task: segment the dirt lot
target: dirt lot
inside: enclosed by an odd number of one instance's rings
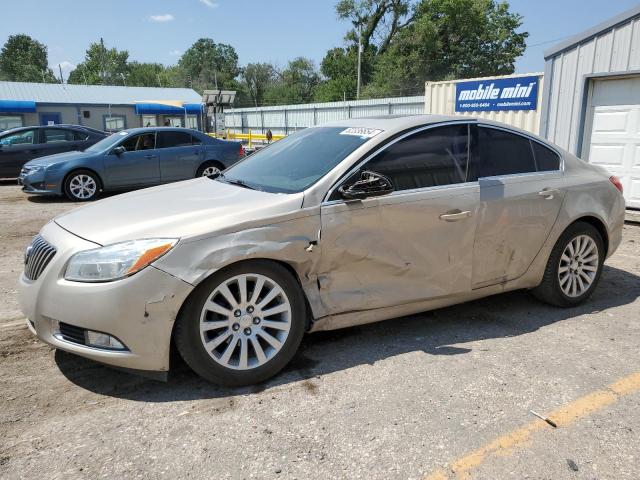
[[[179,362],[168,384],[118,372],[84,359],[56,351],[35,340],[24,326],[16,303],[15,281],[20,271],[24,246],[48,219],[75,206],[62,200],[27,200],[15,185],[0,184],[0,478],[337,478],[391,478],[638,479],[640,471],[640,227],[625,226],[623,245],[607,263],[599,289],[587,304],[572,310],[561,310],[538,303],[525,292],[512,293],[420,315],[342,331],[310,335],[290,368],[266,385],[238,390],[222,389],[200,380]],[[532,416],[530,409],[551,417],[557,429]]]

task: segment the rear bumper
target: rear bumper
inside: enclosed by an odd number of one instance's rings
[[[130,277],[118,281],[102,283],[83,283],[66,281],[63,277],[67,260],[76,252],[98,246],[65,231],[52,222],[41,230],[41,236],[58,249],[56,254],[37,280],[28,280],[23,273],[17,283],[22,311],[29,320],[30,329],[43,341],[57,348],[116,367],[151,372],[166,372],[169,368],[170,340],[173,325],[180,307],[193,287],[185,282],[150,266]],[[112,350],[90,346],[64,338],[59,327],[60,322],[82,329],[106,333],[117,338],[126,346],[126,350]]]

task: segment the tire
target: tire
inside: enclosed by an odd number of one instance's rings
[[[187,300],[178,317],[174,334],[175,344],[184,361],[200,376],[214,383],[229,386],[242,386],[262,382],[278,373],[293,357],[301,342],[306,327],[306,307],[302,291],[297,281],[283,266],[269,261],[256,260],[234,265],[213,275],[200,285]],[[246,302],[240,293],[243,284]]]
[[[595,227],[588,223],[578,221],[567,228],[557,241],[550,255],[541,284],[532,291],[533,295],[540,300],[558,307],[573,307],[585,301],[591,296],[599,281],[606,253],[602,236]],[[597,258],[593,259],[594,253],[597,253]],[[572,247],[574,254],[570,254]],[[587,284],[587,278],[591,283]]]
[[[75,170],[66,176],[64,183],[64,192],[67,198],[76,202],[81,202],[94,200],[99,196],[100,190],[100,181],[96,174],[88,170]]]
[[[206,161],[198,168],[196,173],[196,177],[209,176],[219,173],[224,169],[223,165],[215,161]]]

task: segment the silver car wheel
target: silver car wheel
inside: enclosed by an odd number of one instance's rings
[[[271,360],[283,348],[291,327],[292,309],[290,302],[283,288],[275,281],[265,275],[248,273],[229,278],[215,288],[204,305],[200,317],[200,334],[205,349],[216,362],[226,368],[237,370],[249,370],[263,365]]]
[[[579,235],[571,240],[565,248],[560,258],[558,273],[558,278],[560,286],[565,295],[573,298],[578,297],[585,293],[593,283],[596,277],[599,266],[599,255],[597,245],[593,238],[587,235]]]
[[[97,185],[95,181],[91,176],[84,174],[78,174],[71,178],[69,185],[69,189],[71,193],[75,198],[80,199],[86,199],[90,198],[95,195],[97,189]]]
[[[218,174],[220,173],[220,169],[214,166],[209,166],[205,168],[202,173],[202,176],[209,176],[213,175]]]

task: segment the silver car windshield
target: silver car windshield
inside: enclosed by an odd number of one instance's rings
[[[255,153],[224,172],[223,176],[217,177],[218,181],[240,184],[249,188],[276,193],[295,193],[303,191],[319,180],[351,153],[370,139],[368,135],[359,135],[346,127],[313,127],[295,133]]]

